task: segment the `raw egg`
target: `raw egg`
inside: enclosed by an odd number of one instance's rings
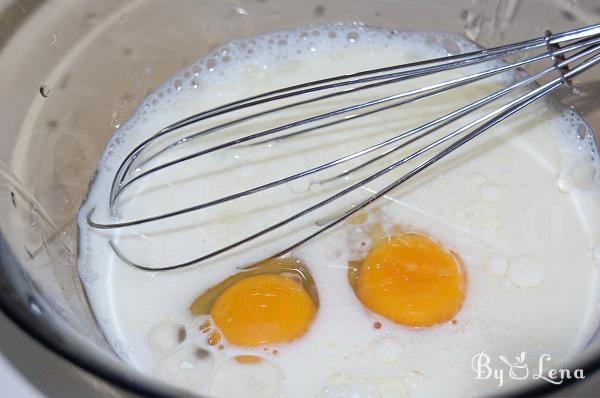
[[[416,327],[426,327],[452,320],[462,306],[465,298],[466,276],[459,258],[436,241],[424,235],[413,233],[404,233],[385,238],[374,245],[362,264],[351,266],[349,275],[358,298],[370,310],[389,319],[398,324]]]
[[[271,259],[255,265],[227,279],[207,291],[192,304],[191,310],[194,315],[209,314],[218,330],[230,344],[246,347],[252,347],[290,342],[299,338],[308,330],[315,316],[318,304],[318,299],[312,278],[305,267],[295,259]]]
[[[240,346],[255,346],[290,342],[302,336],[308,329],[316,313],[316,307],[310,296],[301,284],[288,277],[277,275],[268,274],[249,277],[238,282],[226,290],[216,301],[211,310],[213,321],[230,343]]]

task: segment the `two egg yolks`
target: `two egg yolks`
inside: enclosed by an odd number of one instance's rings
[[[301,284],[292,279],[285,276],[272,274],[264,274],[250,277],[240,280],[222,293],[213,304],[210,314],[216,325],[231,344],[248,347],[289,342],[301,337],[308,329],[316,314],[316,307],[314,301]]]
[[[425,327],[451,320],[461,308],[465,297],[466,278],[460,262],[455,255],[430,238],[420,234],[406,233],[386,238],[375,245],[368,255],[359,271],[356,286],[357,297],[370,310],[398,324],[416,327]],[[302,336],[309,328],[316,314],[315,302],[301,284],[285,276],[273,274],[263,274],[242,279],[223,292],[212,305],[210,314],[216,325],[231,344],[247,347],[290,342]]]
[[[405,233],[384,239],[373,247],[364,262],[358,274],[356,293],[359,299],[366,307],[398,324],[416,327],[425,327],[451,320],[461,308],[465,297],[466,279],[461,263],[454,254],[448,251],[440,244],[426,236],[413,233]]]

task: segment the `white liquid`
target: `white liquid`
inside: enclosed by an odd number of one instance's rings
[[[285,217],[340,188],[339,182],[317,188],[318,177],[291,183],[261,197],[248,197],[219,208],[116,232],[91,230],[84,220],[88,210],[96,207],[94,218],[108,220],[108,191],[117,166],[137,144],[175,120],[257,93],[330,76],[445,55],[444,44],[453,40],[464,52],[474,48],[456,35],[392,33],[382,29],[340,25],[281,32],[228,44],[173,77],[145,101],[136,115],[112,138],[80,215],[81,239],[80,271],[98,320],[116,351],[137,368],[190,391],[233,396],[243,390],[247,396],[342,396],[397,397],[461,396],[496,391],[497,380],[475,380],[470,358],[484,350],[494,359],[501,355],[512,358],[527,350],[526,363],[536,367],[540,353],[548,353],[560,364],[581,350],[597,326],[597,265],[592,254],[600,242],[598,162],[588,128],[571,111],[556,112],[543,103],[528,107],[413,179],[378,203],[368,219],[390,230],[395,225],[430,235],[461,256],[468,278],[467,298],[455,322],[418,330],[399,326],[363,308],[347,282],[347,262],[365,254],[359,242],[369,243],[360,226],[347,226],[318,237],[294,253],[309,267],[317,285],[320,303],[317,316],[306,336],[290,344],[249,350],[226,345],[222,351],[208,345],[198,326],[203,320],[190,316],[188,307],[199,294],[245,266],[269,256],[300,237],[324,214],[331,214],[379,189],[409,170],[405,167],[334,204],[334,208],[303,220],[297,227],[224,257],[177,271],[163,273],[143,272],[124,264],[107,245],[111,238],[131,260],[150,266],[163,266],[186,261]],[[280,177],[361,149],[439,116],[501,87],[505,80],[496,78],[443,95],[330,128],[329,134],[308,134],[305,138],[247,148],[231,148],[141,180],[122,195],[117,211],[124,220],[153,215],[199,203]],[[227,137],[250,133],[238,126],[230,133],[217,134],[182,145],[149,162],[146,167],[220,143]],[[259,355],[266,359],[258,368],[245,368],[227,358],[241,353]],[[329,110],[357,102],[357,97],[342,97],[310,112]],[[433,81],[424,79],[410,86],[386,86],[366,99]],[[390,161],[370,167],[363,177],[407,153],[399,151]],[[291,120],[306,117],[308,111],[290,111]],[[241,174],[217,172],[242,164]],[[196,348],[207,349],[209,355],[199,359]],[[267,117],[263,123],[272,127],[281,123]],[[186,328],[185,341],[180,342],[179,326]],[[278,203],[257,211],[262,203]]]

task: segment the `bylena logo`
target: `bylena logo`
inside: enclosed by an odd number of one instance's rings
[[[553,367],[549,367],[549,363],[553,358],[548,354],[543,354],[539,356],[537,363],[533,362],[535,368],[531,368],[526,360],[526,351],[522,352],[511,361],[503,355],[498,356],[502,366],[493,366],[491,357],[484,351],[474,355],[471,361],[471,365],[477,380],[496,379],[500,388],[504,385],[506,379],[519,380],[524,380],[528,379],[537,380],[541,379],[547,382],[557,385],[562,384],[565,379],[585,379],[583,369],[577,369],[573,371],[567,368],[559,369]]]

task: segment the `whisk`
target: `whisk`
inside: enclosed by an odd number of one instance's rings
[[[122,259],[137,268],[156,272],[188,267],[225,253],[271,233],[345,196],[401,166],[414,164],[408,172],[360,202],[349,207],[276,255],[284,254],[337,225],[505,119],[562,86],[569,86],[573,78],[600,63],[600,23],[558,34],[547,31],[543,37],[503,46],[423,61],[391,66],[323,79],[283,88],[235,101],[191,116],[169,125],[135,147],[125,158],[116,171],[110,191],[109,206],[111,213],[118,219],[115,211],[120,195],[138,182],[173,166],[236,146],[260,144],[322,131],[329,127],[429,97],[503,73],[518,70],[533,64],[542,64],[542,70],[530,75],[522,73],[505,87],[435,119],[352,153],[267,183],[202,203],[149,217],[105,223],[93,220],[94,208],[87,215],[88,225],[100,229],[125,228],[158,221],[205,209],[261,192],[357,159],[365,159],[357,166],[320,182],[326,183],[332,180],[349,181],[342,178],[395,153],[409,144],[414,145],[440,129],[514,92],[520,93],[517,97],[440,137],[356,182],[350,182],[332,195],[255,233],[189,260],[159,268],[136,263],[127,259],[112,241],[111,246]],[[224,131],[263,116],[282,114],[310,104],[420,77],[477,65],[485,66],[477,71],[425,86],[357,103],[350,103],[339,108],[309,117],[284,123],[233,139],[225,139],[212,146],[160,162],[161,157],[175,148],[183,149],[197,138]],[[167,141],[175,133],[211,119],[217,124]],[[223,119],[239,111],[252,109],[256,111],[230,120]],[[140,173],[131,172],[150,161],[159,163]],[[259,110],[261,105],[273,107]],[[367,159],[368,154],[376,155]]]

